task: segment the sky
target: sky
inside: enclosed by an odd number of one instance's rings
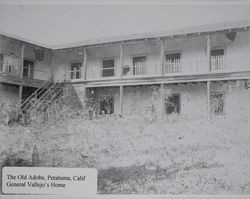
[[[143,4],[137,5],[26,5],[0,5],[0,31],[5,32],[29,39],[36,42],[47,45],[58,45],[92,39],[139,33],[161,31],[189,26],[245,19],[250,19],[250,5],[173,5],[147,5]]]

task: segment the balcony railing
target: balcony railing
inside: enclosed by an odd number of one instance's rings
[[[221,56],[211,56],[211,69],[214,70],[224,70],[226,68],[225,61],[226,63],[226,59],[224,55],[219,55]]]
[[[182,71],[182,67],[181,60],[179,59],[175,59],[177,60],[170,61],[166,61],[165,64],[165,73],[180,73]]]
[[[86,79],[89,80],[105,79],[114,78],[118,75],[117,70],[117,68],[116,67],[102,68],[95,66],[93,67],[87,67],[87,75]]]
[[[81,70],[70,70],[72,71],[68,71],[65,75],[65,77],[66,75],[65,80],[76,79],[80,79],[81,77]]]
[[[123,68],[123,76],[127,77],[136,76],[142,76],[155,75],[159,74],[160,70],[158,69],[160,68],[159,65],[155,64],[147,65],[149,64],[142,63],[138,63],[135,65],[124,65]]]
[[[0,74],[3,74],[1,75],[6,76],[12,78],[19,78],[21,77],[20,72],[21,74],[20,65],[15,65],[10,62],[6,61],[4,62],[0,62]],[[24,68],[25,72],[23,74],[23,79],[32,79],[43,80],[47,80],[50,78],[50,74],[49,72],[35,69],[30,69]]]
[[[16,77],[20,76],[20,65],[16,65],[11,62],[7,61],[1,61],[0,64],[0,73],[11,76],[16,76]]]
[[[164,75],[167,76],[190,75],[199,74],[210,74],[209,67],[209,63],[207,59],[193,60],[187,60],[183,61],[179,59],[172,61],[165,61],[164,70]],[[211,56],[211,72],[216,73],[225,72],[250,71],[250,57],[247,56],[243,57],[237,57],[215,56]],[[124,65],[122,68],[122,78],[138,77],[161,76],[161,64],[150,64],[140,63],[135,65]],[[120,78],[120,71],[119,67],[101,68],[98,66],[88,66],[87,69],[87,80],[112,79],[116,78]],[[81,71],[73,70],[75,71],[68,71],[66,80],[75,79],[82,79]]]

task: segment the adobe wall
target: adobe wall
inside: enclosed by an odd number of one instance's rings
[[[176,85],[172,84],[165,86],[165,94],[180,94],[181,98],[180,107],[181,112],[180,115],[186,118],[198,118],[207,116],[207,93],[206,89],[207,87],[206,82],[201,82],[197,83],[177,84]],[[123,102],[123,114],[127,116],[132,115],[146,115],[152,106],[152,104],[157,115],[161,115],[160,86],[158,85],[154,85],[150,86],[128,86],[124,87]],[[230,87],[231,83],[221,82],[211,83],[210,92],[223,92],[225,97],[224,113],[217,117],[232,117],[230,118],[238,117],[245,119],[250,118],[250,108],[249,104],[250,98],[250,88],[246,90],[244,81],[239,81],[239,85],[234,82],[234,86]],[[100,102],[104,96],[111,95],[114,99],[114,114],[120,114],[120,96],[119,87],[96,88],[92,89],[90,88],[86,89],[83,84],[76,84],[74,87],[83,106],[88,94],[84,95],[93,89],[97,108],[100,109]]]

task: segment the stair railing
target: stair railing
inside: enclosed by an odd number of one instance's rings
[[[34,104],[32,104],[32,106],[26,111],[28,112],[30,111],[32,107],[36,106],[37,104],[41,102],[41,104],[46,100],[47,100],[50,95],[48,95],[49,93],[55,91],[55,89],[56,89],[62,85],[62,82],[58,83],[55,83],[50,87],[48,89],[37,101],[36,100]],[[45,97],[43,100],[44,95]],[[36,108],[38,108],[37,106]]]
[[[33,97],[38,96],[46,89],[47,89],[52,82],[53,81],[48,80],[50,81],[47,81],[40,87],[30,96],[23,102],[21,104],[19,107],[19,108],[21,112],[26,109],[31,102],[29,102]],[[30,103],[27,103],[28,102]]]

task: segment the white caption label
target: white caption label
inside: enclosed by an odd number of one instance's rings
[[[54,168],[44,167],[4,167],[2,174],[2,192],[5,194],[38,194],[57,195],[61,195],[94,196],[97,194],[97,170],[90,168],[60,168],[52,167]]]

